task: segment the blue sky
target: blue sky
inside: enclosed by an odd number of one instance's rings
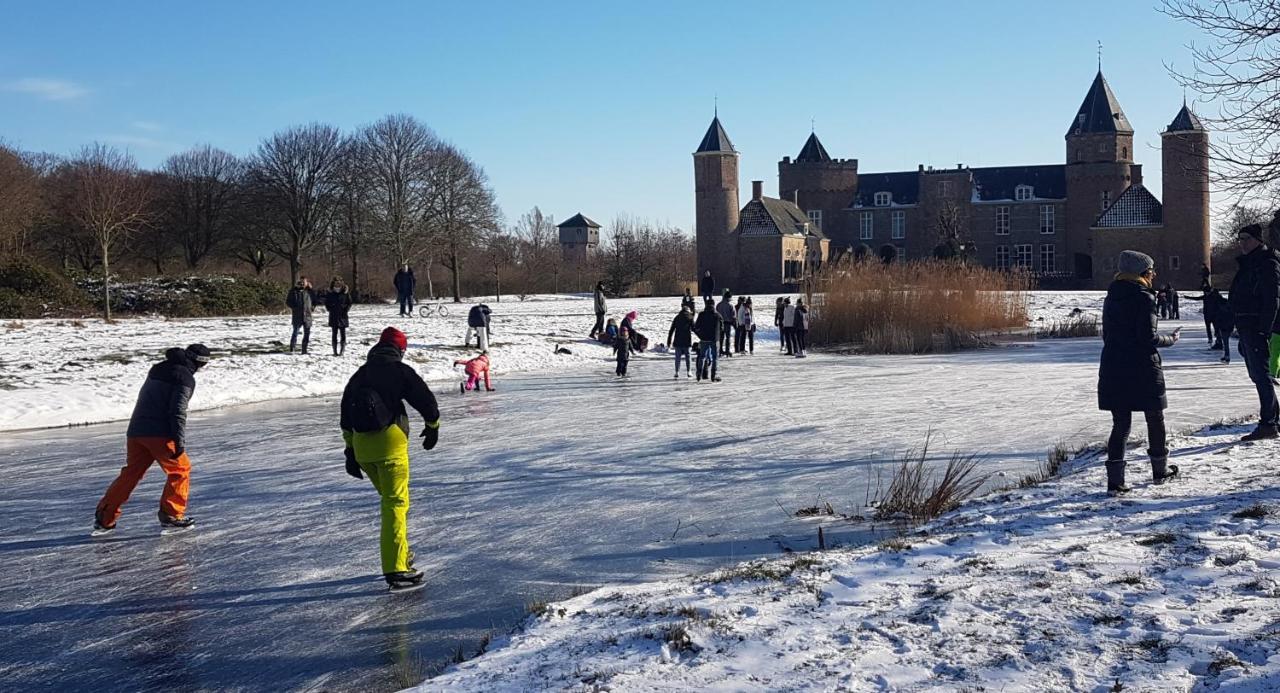
[[[8,3],[0,30],[0,138],[24,148],[66,154],[95,139],[128,148],[145,167],[157,166],[167,155],[205,141],[238,154],[249,154],[264,135],[293,124],[321,120],[349,130],[396,111],[412,114],[465,150],[486,169],[509,222],[536,204],[560,220],[580,211],[604,224],[621,212],[692,229],[692,153],[711,119],[714,98],[740,158],[744,201],[752,179],[764,179],[768,194],[776,194],[778,159],[797,154],[815,120],[817,133],[832,156],[858,158],[862,171],[911,170],[921,163],[934,166],[1057,163],[1063,161],[1063,135],[1097,68],[1096,41],[1103,41],[1103,70],[1135,129],[1136,153],[1150,187],[1159,194],[1159,131],[1175,116],[1183,95],[1164,66],[1188,67],[1193,30],[1157,13],[1152,2],[816,2],[496,2],[264,3],[60,2]]]

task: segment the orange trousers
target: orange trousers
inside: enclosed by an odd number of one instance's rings
[[[124,505],[153,462],[158,462],[167,476],[160,503],[160,511],[169,517],[180,518],[185,514],[189,490],[190,462],[186,452],[174,458],[176,441],[163,437],[128,437],[126,463],[97,506],[96,521],[105,526],[114,526],[121,514]]]

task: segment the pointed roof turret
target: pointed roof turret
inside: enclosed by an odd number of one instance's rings
[[[1067,136],[1075,135],[1099,133],[1123,133],[1132,134],[1133,130],[1101,71],[1099,70],[1068,131]]]
[[[828,153],[817,137],[815,133],[811,133],[795,161],[800,162],[829,162],[832,160]]]
[[[582,227],[595,228],[600,228],[599,224],[579,213],[557,225],[557,228],[578,228]]]
[[[717,115],[713,120],[699,146],[695,153],[720,152],[727,153],[736,152],[724,129],[719,120]]]
[[[1198,117],[1188,106],[1184,101],[1182,107],[1173,120],[1166,129],[1166,132],[1199,131],[1203,131],[1206,129],[1201,121]]]

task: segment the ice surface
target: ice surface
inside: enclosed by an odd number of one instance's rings
[[[1093,406],[1099,340],[1046,341],[948,356],[783,358],[764,332],[757,341],[757,355],[725,361],[721,385],[673,382],[670,360],[647,356],[634,359],[630,381],[615,382],[604,351],[574,343],[575,361],[551,361],[560,371],[497,377],[498,392],[463,396],[442,385],[443,425],[440,447],[430,453],[414,450],[410,536],[431,585],[414,594],[386,595],[377,574],[377,500],[369,484],[345,476],[331,396],[196,413],[191,417],[188,446],[194,461],[191,512],[202,524],[194,533],[160,539],[154,513],[161,477],[154,469],[136,492],[112,541],[88,539],[93,506],[123,460],[123,424],[13,433],[0,442],[0,689],[389,689],[414,683],[421,666],[519,621],[529,601],[567,597],[575,587],[663,578],[815,544],[813,522],[791,516],[797,508],[829,501],[840,512],[854,512],[895,455],[933,431],[937,457],[957,450],[987,455],[986,469],[1014,475],[1030,469],[1054,441],[1091,442],[1104,436],[1108,419]],[[1189,321],[1183,343],[1166,352],[1174,430],[1253,411],[1254,394],[1241,365],[1221,366],[1202,348]],[[221,366],[244,382],[282,380],[283,365],[306,364],[318,380],[350,372],[356,362],[326,357],[294,362],[280,355],[270,368],[234,369],[222,361],[203,374],[195,405],[221,388],[210,386]],[[535,329],[513,324],[497,333],[525,333],[529,345],[547,345],[589,327],[562,311]],[[94,384],[126,377],[117,397],[131,401],[146,363],[119,370],[94,365]],[[74,379],[52,387],[30,377],[44,399],[80,388]],[[850,542],[860,539],[847,529],[832,538]],[[427,369],[450,354],[441,346]],[[128,337],[154,346],[155,335]],[[1044,308],[1066,314],[1067,303]],[[0,353],[14,354],[14,339]]]

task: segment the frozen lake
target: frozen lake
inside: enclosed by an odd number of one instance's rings
[[[345,476],[333,398],[295,400],[193,414],[188,437],[194,466],[190,512],[201,524],[194,533],[160,538],[154,517],[162,475],[153,469],[126,508],[115,539],[90,540],[93,506],[123,461],[123,423],[7,434],[0,446],[0,690],[391,689],[415,683],[414,674],[460,645],[469,651],[486,631],[506,631],[523,617],[527,602],[565,597],[575,588],[664,577],[813,544],[814,521],[794,518],[796,508],[829,502],[841,513],[859,509],[876,474],[887,474],[893,456],[933,433],[933,452],[941,459],[956,450],[986,455],[986,469],[1015,475],[1034,466],[1054,442],[1082,443],[1103,439],[1110,421],[1093,403],[1099,340],[1046,341],[947,356],[782,358],[762,339],[754,356],[727,360],[719,385],[672,382],[670,361],[653,356],[633,360],[630,381],[613,381],[612,364],[602,361],[577,372],[500,378],[498,392],[464,397],[451,390],[440,393],[444,420],[440,445],[433,453],[414,451],[409,533],[430,586],[413,594],[387,595],[377,573],[377,497],[368,483]],[[1256,413],[1256,401],[1241,362],[1220,366],[1191,315],[1181,344],[1166,352],[1171,429],[1191,428],[1224,417]]]

